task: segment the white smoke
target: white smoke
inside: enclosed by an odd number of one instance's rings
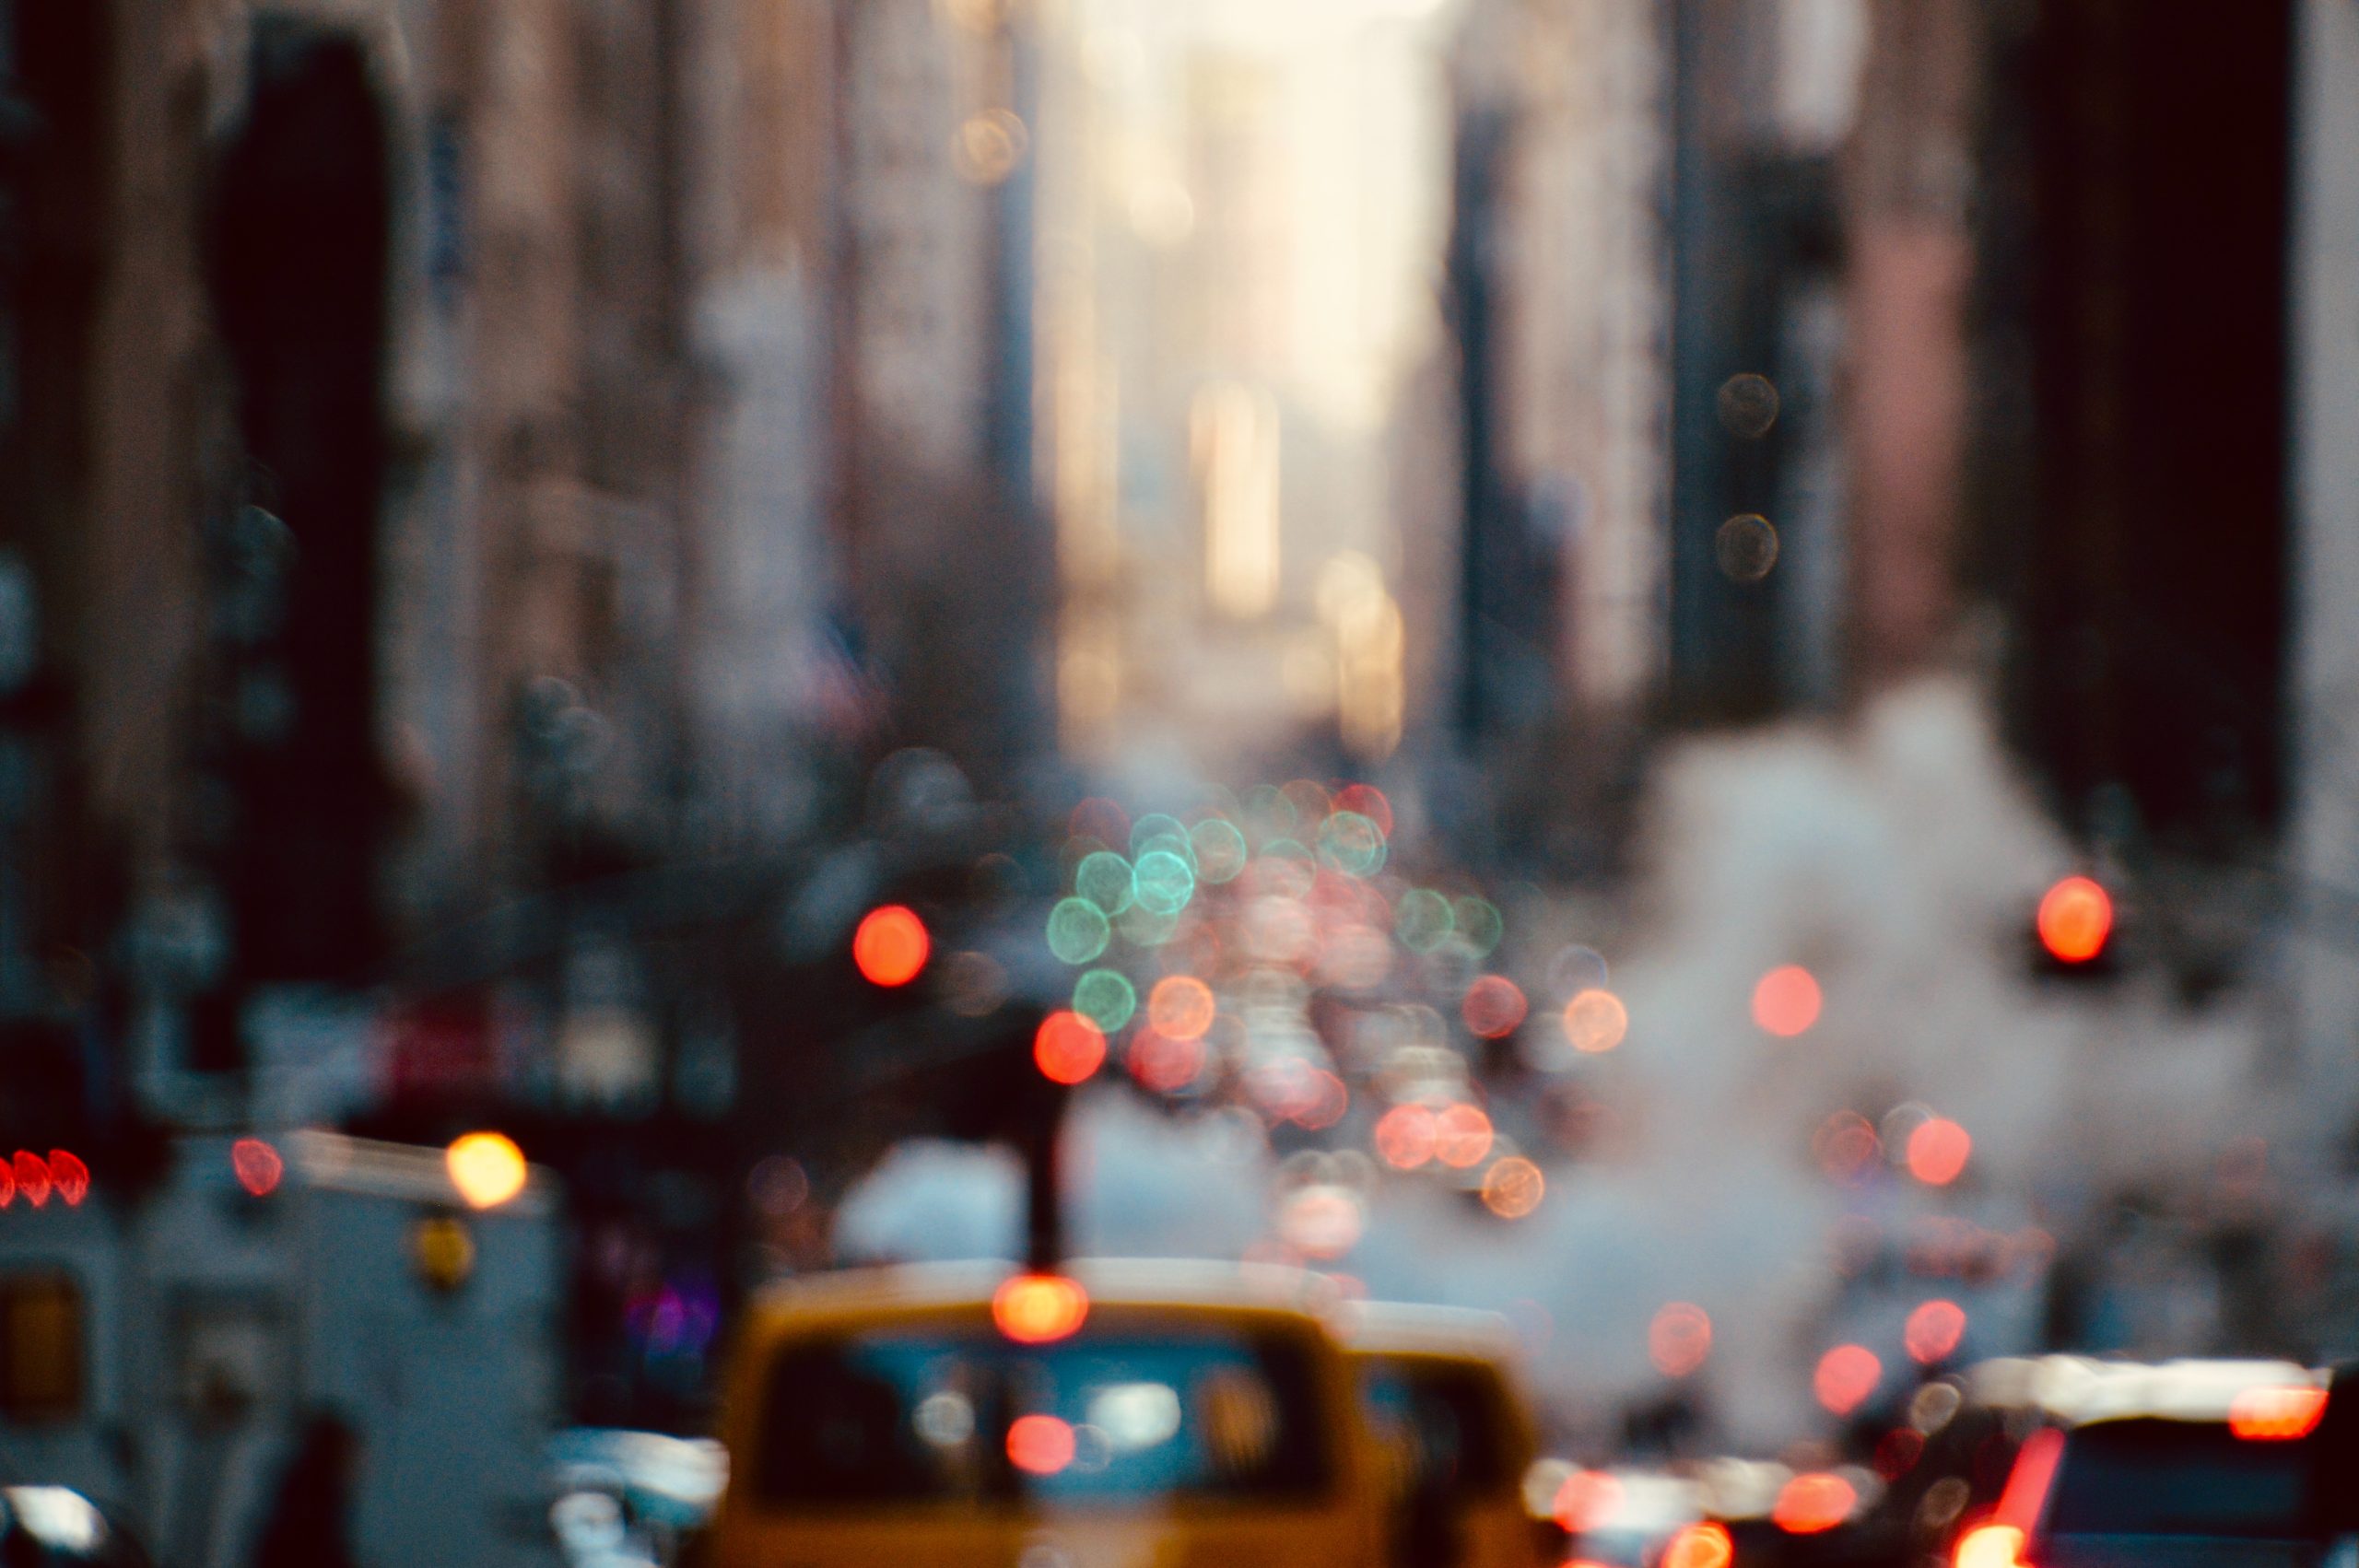
[[[1632,1024],[1618,1051],[1578,1064],[1615,1122],[1601,1155],[1550,1166],[1548,1199],[1532,1217],[1508,1224],[1423,1178],[1390,1179],[1371,1196],[1366,1236],[1340,1264],[1380,1295],[1506,1310],[1530,1328],[1535,1379],[1564,1429],[1595,1438],[1620,1407],[1664,1389],[1647,1356],[1648,1322],[1666,1301],[1694,1301],[1712,1315],[1715,1343],[1701,1383],[1719,1436],[1740,1447],[1766,1445],[1811,1428],[1810,1368],[1833,1334],[1861,1339],[1897,1367],[1900,1316],[1918,1295],[1952,1294],[1969,1308],[1968,1351],[1994,1354],[2028,1348],[2038,1298],[2035,1269],[1978,1289],[1900,1281],[1891,1299],[1829,1313],[1838,1287],[1826,1243],[1846,1211],[1895,1235],[1943,1212],[2000,1233],[2070,1225],[2081,1207],[2134,1182],[2180,1178],[2259,1124],[2251,1020],[2231,1012],[2194,1018],[2134,973],[2097,994],[2045,990],[2027,976],[2025,930],[2040,889],[2074,864],[2012,772],[1980,705],[1958,685],[1929,683],[1884,698],[1847,730],[1804,723],[1683,747],[1656,780],[1637,892],[1638,933],[1614,970]],[[1273,1168],[1265,1152],[1240,1163],[1226,1122],[1174,1122],[1109,1093],[1076,1108],[1078,1242],[1083,1250],[1234,1257],[1266,1228]],[[1014,1254],[1017,1176],[1003,1158],[935,1149],[905,1150],[846,1205],[841,1234],[858,1250],[903,1256]],[[1974,1160],[1958,1186],[1933,1194],[1897,1179],[1847,1195],[1814,1166],[1810,1135],[1831,1112],[1919,1100],[1973,1134]],[[1767,1037],[1750,1019],[1750,993],[1762,973],[1785,963],[1806,964],[1825,986],[1824,1015],[1798,1040]]]

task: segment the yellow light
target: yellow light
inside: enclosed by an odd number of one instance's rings
[[[1081,1327],[1088,1313],[1088,1296],[1079,1282],[1059,1275],[1027,1274],[1013,1277],[1003,1283],[995,1293],[991,1308],[995,1324],[1006,1337],[1022,1344],[1050,1343],[1068,1337]]]
[[[467,1133],[453,1141],[446,1152],[446,1167],[452,1182],[466,1203],[478,1210],[495,1208],[515,1198],[526,1186],[527,1167],[523,1153],[513,1141],[497,1132],[481,1131]]]
[[[1958,1540],[1954,1558],[1954,1568],[2020,1568],[2025,1534],[2021,1528],[2002,1524],[1988,1524],[1970,1530]]]

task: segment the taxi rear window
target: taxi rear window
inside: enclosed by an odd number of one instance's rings
[[[2306,1441],[2267,1442],[2238,1438],[2222,1422],[2133,1420],[2086,1425],[2070,1433],[2055,1481],[2046,1528],[2053,1535],[2154,1535],[2278,1539],[2299,1538],[2306,1530],[2305,1505],[2312,1448]]]
[[[1496,1380],[1480,1368],[1445,1363],[1430,1363],[1409,1358],[1369,1357],[1361,1363],[1362,1391],[1379,1430],[1409,1448],[1415,1482],[1460,1495],[1485,1494],[1509,1487],[1517,1479],[1508,1447],[1509,1421]]]
[[[1310,1348],[1289,1335],[1203,1328],[1135,1333],[1109,1328],[1046,1346],[1019,1346],[983,1328],[881,1329],[791,1343],[777,1355],[767,1384],[753,1487],[762,1504],[785,1510],[945,1502],[1132,1502],[1187,1497],[1284,1500],[1313,1497],[1330,1488],[1333,1447],[1322,1422]]]

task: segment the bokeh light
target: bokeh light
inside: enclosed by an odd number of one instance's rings
[[[1189,836],[1196,857],[1198,876],[1206,883],[1219,885],[1233,880],[1246,866],[1250,856],[1245,837],[1235,825],[1223,817],[1211,817],[1193,825]]]
[[[1117,970],[1099,968],[1087,971],[1077,979],[1072,997],[1072,1009],[1096,1025],[1102,1034],[1111,1035],[1126,1024],[1136,1011],[1136,992],[1131,981]]]
[[[1198,1039],[1210,1028],[1216,1011],[1215,996],[1203,981],[1191,975],[1170,975],[1156,982],[1148,993],[1147,1022],[1156,1032],[1175,1038]]]
[[[231,1145],[230,1157],[233,1174],[241,1188],[254,1197],[266,1196],[277,1188],[283,1176],[284,1165],[282,1158],[273,1145],[262,1139],[250,1137],[238,1140]]]
[[[1139,857],[1134,869],[1134,895],[1140,907],[1156,915],[1175,915],[1187,906],[1193,895],[1196,882],[1191,862],[1158,840],[1158,847],[1148,849]]]
[[[1395,910],[1395,934],[1403,944],[1414,952],[1428,953],[1451,933],[1456,920],[1449,901],[1438,893],[1426,889],[1414,889],[1401,896]]]
[[[1079,802],[1069,817],[1068,829],[1073,837],[1093,838],[1103,845],[1128,844],[1131,831],[1131,820],[1128,813],[1117,802],[1102,797],[1091,797]]]
[[[862,919],[853,935],[852,954],[860,974],[873,984],[887,988],[904,986],[916,978],[925,966],[932,942],[922,919],[906,907],[895,905],[873,909]]]
[[[1713,1331],[1710,1317],[1703,1308],[1690,1302],[1673,1301],[1658,1309],[1649,1325],[1648,1340],[1649,1361],[1661,1375],[1675,1379],[1689,1376],[1701,1368],[1710,1353]]]
[[[1468,989],[1461,1004],[1461,1015],[1470,1032],[1483,1038],[1501,1038],[1513,1032],[1523,1021],[1527,1012],[1527,1002],[1522,991],[1506,977],[1494,975],[1482,977]]]
[[[1797,1475],[1789,1480],[1780,1491],[1772,1510],[1771,1519],[1779,1528],[1792,1534],[1818,1534],[1837,1528],[1848,1519],[1859,1501],[1858,1490],[1849,1480],[1833,1472],[1818,1471]]]
[[[1619,1478],[1602,1470],[1579,1469],[1566,1478],[1552,1501],[1550,1511],[1556,1524],[1569,1534],[1579,1535],[1592,1531],[1606,1523],[1622,1504],[1625,1490]]]
[[[38,1154],[29,1151],[19,1150],[14,1153],[10,1167],[17,1193],[36,1208],[44,1207],[51,1195],[53,1184],[47,1163]]]
[[[450,1178],[467,1205],[479,1210],[491,1209],[510,1201],[523,1190],[529,1175],[521,1148],[505,1134],[490,1131],[475,1131],[461,1136],[447,1146],[445,1163]]]
[[[1206,1055],[1202,1038],[1171,1036],[1148,1028],[1134,1036],[1126,1048],[1125,1061],[1133,1077],[1144,1087],[1161,1094],[1175,1094],[1192,1085],[1201,1074]]]
[[[1378,1120],[1372,1136],[1379,1157],[1396,1169],[1415,1169],[1434,1158],[1438,1135],[1436,1113],[1423,1105],[1404,1104],[1391,1107]]]
[[[1601,989],[1580,990],[1567,1005],[1564,1013],[1566,1036],[1575,1048],[1588,1055],[1611,1051],[1625,1040],[1628,1021],[1625,1006],[1615,994]]]
[[[1331,814],[1321,825],[1318,836],[1320,860],[1356,878],[1373,875],[1383,867],[1387,853],[1386,837],[1372,819],[1346,810]]]
[[[2259,1441],[2287,1441],[2307,1436],[2320,1422],[2327,1410],[2328,1393],[2324,1388],[2300,1386],[2271,1386],[2242,1389],[2231,1399],[2229,1416],[2230,1430],[2239,1438]]]
[[[1082,1328],[1089,1310],[1088,1295],[1080,1282],[1058,1274],[1028,1273],[1015,1275],[1003,1281],[994,1293],[992,1305],[992,1320],[1000,1332],[1012,1340],[1027,1344],[1050,1343],[1068,1337]]]
[[[1930,1186],[1944,1186],[1955,1180],[1965,1170],[1972,1151],[1972,1137],[1962,1125],[1949,1118],[1935,1117],[1921,1123],[1909,1137],[1906,1155],[1908,1170],[1915,1178]]]
[[[1106,951],[1112,931],[1104,908],[1087,897],[1076,896],[1062,899],[1051,910],[1047,924],[1047,942],[1052,955],[1064,965],[1079,965],[1093,962]]]
[[[1073,1462],[1076,1445],[1074,1427],[1053,1415],[1035,1413],[1021,1416],[1010,1423],[1004,1443],[1010,1464],[1028,1474],[1047,1477],[1059,1473]]]
[[[2106,945],[2113,922],[2112,899],[2099,883],[2083,875],[2062,879],[2048,889],[2041,900],[2036,912],[2036,929],[2042,943],[2050,954],[2064,963],[2087,963],[2098,957]]]
[[[1759,1028],[1775,1036],[1790,1038],[1804,1034],[1818,1020],[1822,1006],[1822,993],[1817,980],[1808,969],[1799,965],[1787,965],[1773,969],[1762,976],[1753,990],[1751,1009],[1753,1018]]]
[[[1734,1555],[1732,1539],[1728,1529],[1717,1521],[1704,1520],[1682,1526],[1668,1540],[1659,1562],[1659,1568],[1730,1568]]]
[[[1852,1342],[1829,1349],[1817,1362],[1813,1379],[1813,1395],[1822,1407],[1837,1416],[1848,1415],[1871,1398],[1883,1377],[1882,1361],[1868,1348]]]
[[[1910,1312],[1904,1328],[1903,1343],[1911,1359],[1922,1364],[1931,1365],[1944,1360],[1956,1351],[1966,1326],[1966,1314],[1956,1303],[1942,1298],[1924,1302]]]
[[[55,1193],[69,1207],[78,1206],[88,1193],[90,1179],[88,1168],[81,1158],[69,1150],[53,1149],[47,1156],[47,1164]]]
[[[1104,1060],[1107,1049],[1105,1035],[1089,1018],[1073,1011],[1061,1010],[1048,1014],[1036,1032],[1033,1055],[1038,1071],[1053,1082],[1069,1085],[1079,1084],[1094,1075]]]
[[[1728,519],[1715,535],[1715,559],[1724,576],[1738,583],[1755,583],[1766,576],[1778,561],[1780,543],[1775,527],[1759,514],[1743,514]]]
[[[1505,1220],[1521,1219],[1536,1210],[1544,1197],[1546,1185],[1543,1173],[1534,1162],[1519,1155],[1509,1155],[1494,1162],[1484,1174],[1481,1190],[1482,1201],[1492,1213]]]
[[[1491,1151],[1495,1135],[1490,1118],[1480,1107],[1463,1103],[1448,1106],[1436,1116],[1434,1157],[1446,1165],[1462,1170],[1479,1164]]]
[[[1471,895],[1459,897],[1451,906],[1451,912],[1458,933],[1463,938],[1478,958],[1487,956],[1496,946],[1504,933],[1504,922],[1497,908],[1484,899]]]
[[[1759,374],[1747,372],[1731,376],[1721,385],[1716,399],[1716,410],[1724,427],[1741,439],[1756,439],[1767,433],[1778,415],[1780,399],[1774,383]]]
[[[1332,803],[1338,812],[1355,813],[1367,818],[1388,841],[1394,832],[1394,814],[1388,798],[1374,786],[1364,783],[1353,783],[1337,791]]]
[[[1109,850],[1098,850],[1086,855],[1075,869],[1074,887],[1075,895],[1095,906],[1109,918],[1130,907],[1134,899],[1134,875],[1131,864],[1124,857]]]

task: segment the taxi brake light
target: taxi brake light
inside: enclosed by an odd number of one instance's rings
[[[2265,1387],[2247,1389],[2237,1394],[2230,1405],[2229,1424],[2234,1436],[2246,1440],[2282,1441],[2297,1439],[2308,1434],[2321,1422],[2328,1398],[2325,1389],[2302,1387]]]

